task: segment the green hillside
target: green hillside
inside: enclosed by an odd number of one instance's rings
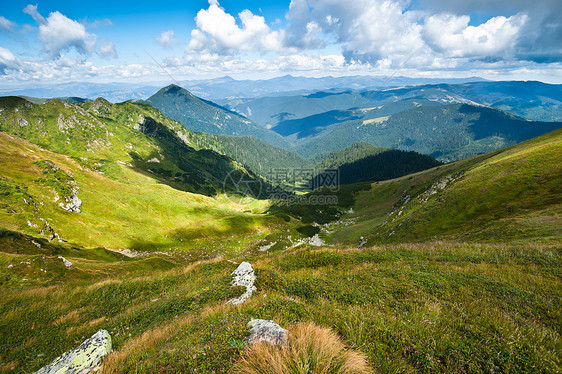
[[[562,234],[559,216],[562,200],[562,161],[559,150],[562,144],[562,129],[550,133],[509,148],[473,158],[441,166],[405,177],[378,183],[353,185],[340,193],[353,193],[353,203],[346,205],[346,209],[352,208],[354,212],[337,218],[353,220],[354,224],[337,230],[330,237],[332,241],[352,244],[357,242],[362,235],[372,243],[397,243],[428,240],[436,237],[452,240],[468,240],[482,242],[503,242],[515,240],[531,240],[539,242],[558,242]]]
[[[357,142],[342,150],[331,153],[329,156],[322,160],[318,166],[323,169],[334,169],[346,164],[354,162],[370,156],[374,156],[383,152],[391,150],[390,149],[381,147],[376,147],[368,143],[362,142]]]

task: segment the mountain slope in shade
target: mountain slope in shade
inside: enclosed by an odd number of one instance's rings
[[[153,106],[159,110],[165,115],[182,123],[186,128],[207,133],[234,136],[253,136],[269,143],[279,146],[287,146],[286,141],[279,135],[258,125],[247,119],[216,104],[199,98],[195,96],[188,91],[176,85],[169,85],[150,97],[145,102]]]
[[[441,165],[439,161],[430,156],[420,154],[416,152],[395,150],[373,146],[367,143],[355,143],[345,149],[334,153],[319,164],[319,169],[323,170],[330,169],[338,169],[339,183],[342,185],[370,181],[379,181],[391,179],[424,170]],[[322,181],[326,179],[325,174],[331,173],[331,171],[321,171],[318,175],[314,177],[310,183],[313,187],[322,185]]]
[[[376,155],[389,150],[389,148],[377,147],[365,142],[357,142],[342,150],[331,153],[331,154],[319,163],[319,168],[326,169],[334,169],[346,164],[354,162],[367,157]]]

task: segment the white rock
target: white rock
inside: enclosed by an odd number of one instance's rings
[[[48,365],[34,373],[37,374],[83,374],[96,372],[100,369],[103,358],[110,353],[112,349],[111,338],[109,334],[106,330],[100,330],[74,350],[70,350],[64,353]]]
[[[233,278],[232,286],[242,286],[246,287],[246,292],[239,297],[229,300],[226,304],[236,305],[241,303],[247,300],[252,294],[256,289],[254,282],[256,278],[253,267],[250,263],[246,262],[242,262],[238,267],[232,274]]]
[[[250,344],[254,344],[260,342],[265,342],[276,345],[282,345],[286,340],[288,336],[288,331],[279,326],[278,324],[271,320],[256,319],[252,319],[247,325],[250,329],[250,335],[248,339]]]

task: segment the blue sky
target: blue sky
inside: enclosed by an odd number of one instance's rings
[[[0,84],[7,86],[74,81],[105,82],[147,82],[166,81],[170,75],[176,80],[210,78],[228,75],[238,78],[265,78],[288,74],[310,76],[371,74],[428,77],[456,77],[479,76],[490,79],[539,80],[562,84],[562,2],[558,0],[354,0],[349,2],[337,0],[241,1],[230,0],[158,1],[44,1],[36,3],[14,1],[3,4],[0,10]]]

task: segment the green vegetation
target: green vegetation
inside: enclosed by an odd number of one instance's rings
[[[319,168],[324,169],[336,169],[343,165],[351,163],[363,159],[367,157],[374,156],[383,152],[391,150],[389,148],[377,147],[365,142],[357,142],[342,150],[334,152],[327,157],[319,164]]]
[[[108,257],[86,260],[79,256],[100,251],[70,250],[64,254],[75,265],[65,270],[61,261],[37,248],[35,254],[2,253],[0,269],[23,275],[28,279],[19,286],[3,286],[0,291],[2,319],[0,323],[3,372],[13,367],[22,372],[36,370],[99,329],[107,329],[112,335],[115,352],[106,360],[104,373],[215,371],[219,373],[228,372],[246,353],[247,322],[252,318],[272,319],[287,328],[297,327],[299,323],[310,323],[332,329],[346,346],[363,353],[376,371],[445,372],[556,372],[560,370],[561,293],[560,272],[561,253],[557,247],[541,245],[487,245],[432,243],[375,247],[358,250],[301,248],[273,254],[242,255],[256,267],[258,290],[250,300],[238,307],[224,304],[242,291],[229,287],[229,274],[237,266],[224,259],[184,266],[159,258],[112,260]],[[6,270],[7,264],[14,264],[15,270]]]
[[[115,351],[104,360],[102,373],[226,373],[246,370],[250,366],[260,373],[264,360],[278,368],[308,365],[311,372],[344,372],[351,367],[357,372],[527,372],[556,373],[562,371],[562,257],[561,244],[562,129],[511,147],[390,180],[322,188],[286,201],[269,201],[225,194],[218,189],[221,176],[233,172],[259,182],[259,178],[234,160],[193,144],[202,139],[148,105],[129,103],[111,105],[102,99],[78,105],[53,101],[38,105],[13,97],[0,99],[0,172],[0,372],[34,372],[102,328],[110,332]],[[246,325],[252,318],[271,319],[294,333],[284,347],[248,346]],[[241,261],[251,262],[256,272],[256,290],[248,301],[236,306],[225,304],[245,290],[231,286],[231,274]],[[336,163],[377,151],[362,143],[328,161]],[[70,191],[81,199],[81,213],[64,210],[56,200]],[[382,125],[391,119],[371,121],[370,126]],[[73,263],[68,268],[59,256]]]
[[[344,216],[345,219],[356,219],[356,225],[345,228],[333,235],[333,240],[354,244],[360,236],[365,236],[374,242],[398,242],[427,240],[435,237],[459,240],[473,240],[481,242],[502,242],[514,240],[531,240],[541,242],[557,241],[562,233],[558,212],[562,203],[562,173],[559,150],[562,145],[562,130],[558,130],[537,138],[500,151],[442,166],[401,178],[374,184],[355,198],[354,213]]]

